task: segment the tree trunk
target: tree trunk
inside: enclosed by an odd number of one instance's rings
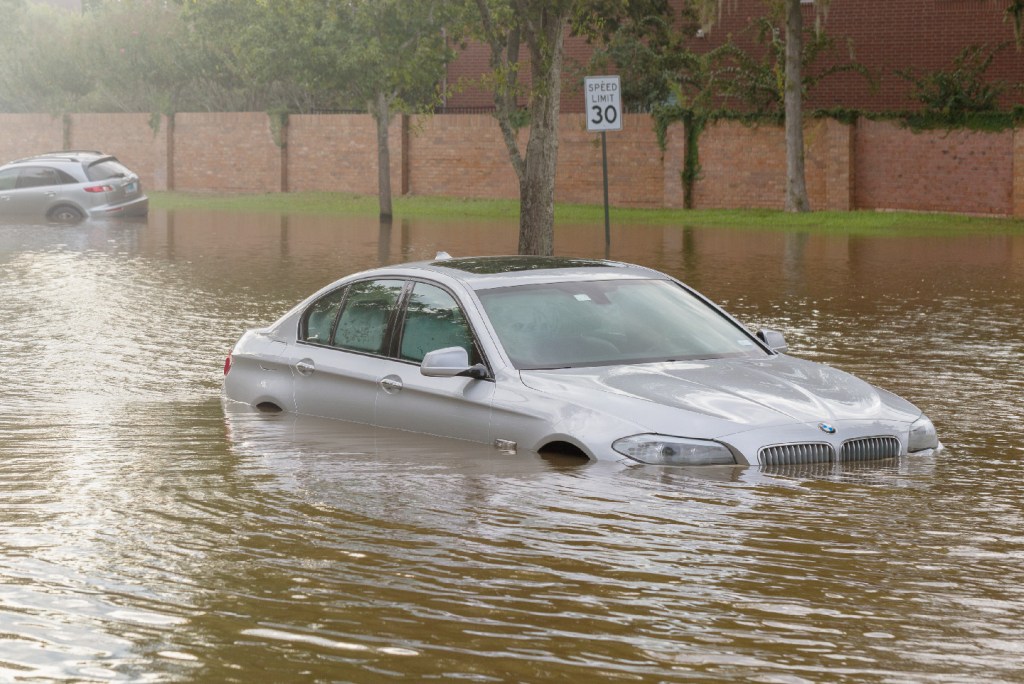
[[[551,49],[545,60],[535,50],[531,61],[534,90],[530,108],[531,112],[530,130],[520,183],[520,221],[519,254],[549,256],[553,254],[555,181],[558,149],[558,119],[560,104],[565,18],[553,10],[547,18],[543,39]]]
[[[787,175],[785,211],[790,212],[805,212],[810,210],[805,179],[801,66],[803,31],[801,0],[786,0],[786,20],[787,26],[785,60],[785,128],[787,155]]]
[[[377,128],[378,168],[378,188],[380,215],[380,219],[389,221],[392,217],[392,198],[390,168],[389,127],[391,118],[388,100],[384,92],[377,94],[376,101],[373,105],[373,115]]]

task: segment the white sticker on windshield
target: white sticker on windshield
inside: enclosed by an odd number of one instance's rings
[[[591,299],[588,295],[584,294],[577,294],[573,297],[578,301],[591,301]]]
[[[751,346],[755,343],[747,339],[741,339],[737,342],[742,346]]]

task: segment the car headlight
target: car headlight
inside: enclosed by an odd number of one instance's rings
[[[936,429],[933,424],[927,417],[923,415],[911,425],[909,433],[908,444],[908,452],[914,452],[929,449],[933,449],[938,447],[938,441]]]
[[[612,445],[615,451],[641,463],[657,465],[708,465],[735,464],[735,459],[728,447],[716,442],[652,434],[642,434],[616,440]]]

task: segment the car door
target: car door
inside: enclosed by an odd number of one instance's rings
[[[380,380],[389,372],[390,364],[386,357],[391,329],[405,281],[397,279],[360,281],[326,295],[313,303],[304,315],[299,332],[299,339],[292,349],[290,361],[294,379],[296,412],[304,414],[363,423],[374,423],[374,408]]]
[[[21,169],[16,167],[0,171],[0,212],[7,214],[14,214],[16,205],[15,199],[17,180]]]
[[[392,352],[394,358],[383,363],[379,369],[375,422],[382,426],[485,443],[493,442],[490,427],[491,405],[495,387],[494,381],[460,377],[439,378],[423,376],[420,370],[420,363],[427,352],[459,345],[467,350],[471,364],[480,363],[482,359],[470,325],[456,298],[447,290],[435,284],[412,281],[401,313]]]
[[[51,206],[60,199],[62,188],[59,175],[54,169],[40,166],[28,166],[20,169],[15,188],[5,193],[5,202],[7,209],[10,213],[22,215],[45,215]]]

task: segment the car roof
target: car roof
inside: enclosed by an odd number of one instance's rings
[[[100,159],[114,159],[113,156],[94,150],[67,150],[61,151],[48,152],[26,157],[9,162],[7,164],[17,164],[48,161],[78,162],[80,163],[93,162]]]
[[[381,269],[376,272],[387,271],[393,269],[430,271],[462,282],[472,289],[480,290],[506,286],[559,281],[632,278],[666,278],[664,274],[641,266],[609,260],[567,257],[517,256],[482,256],[453,258],[440,254],[435,260],[409,263]]]

